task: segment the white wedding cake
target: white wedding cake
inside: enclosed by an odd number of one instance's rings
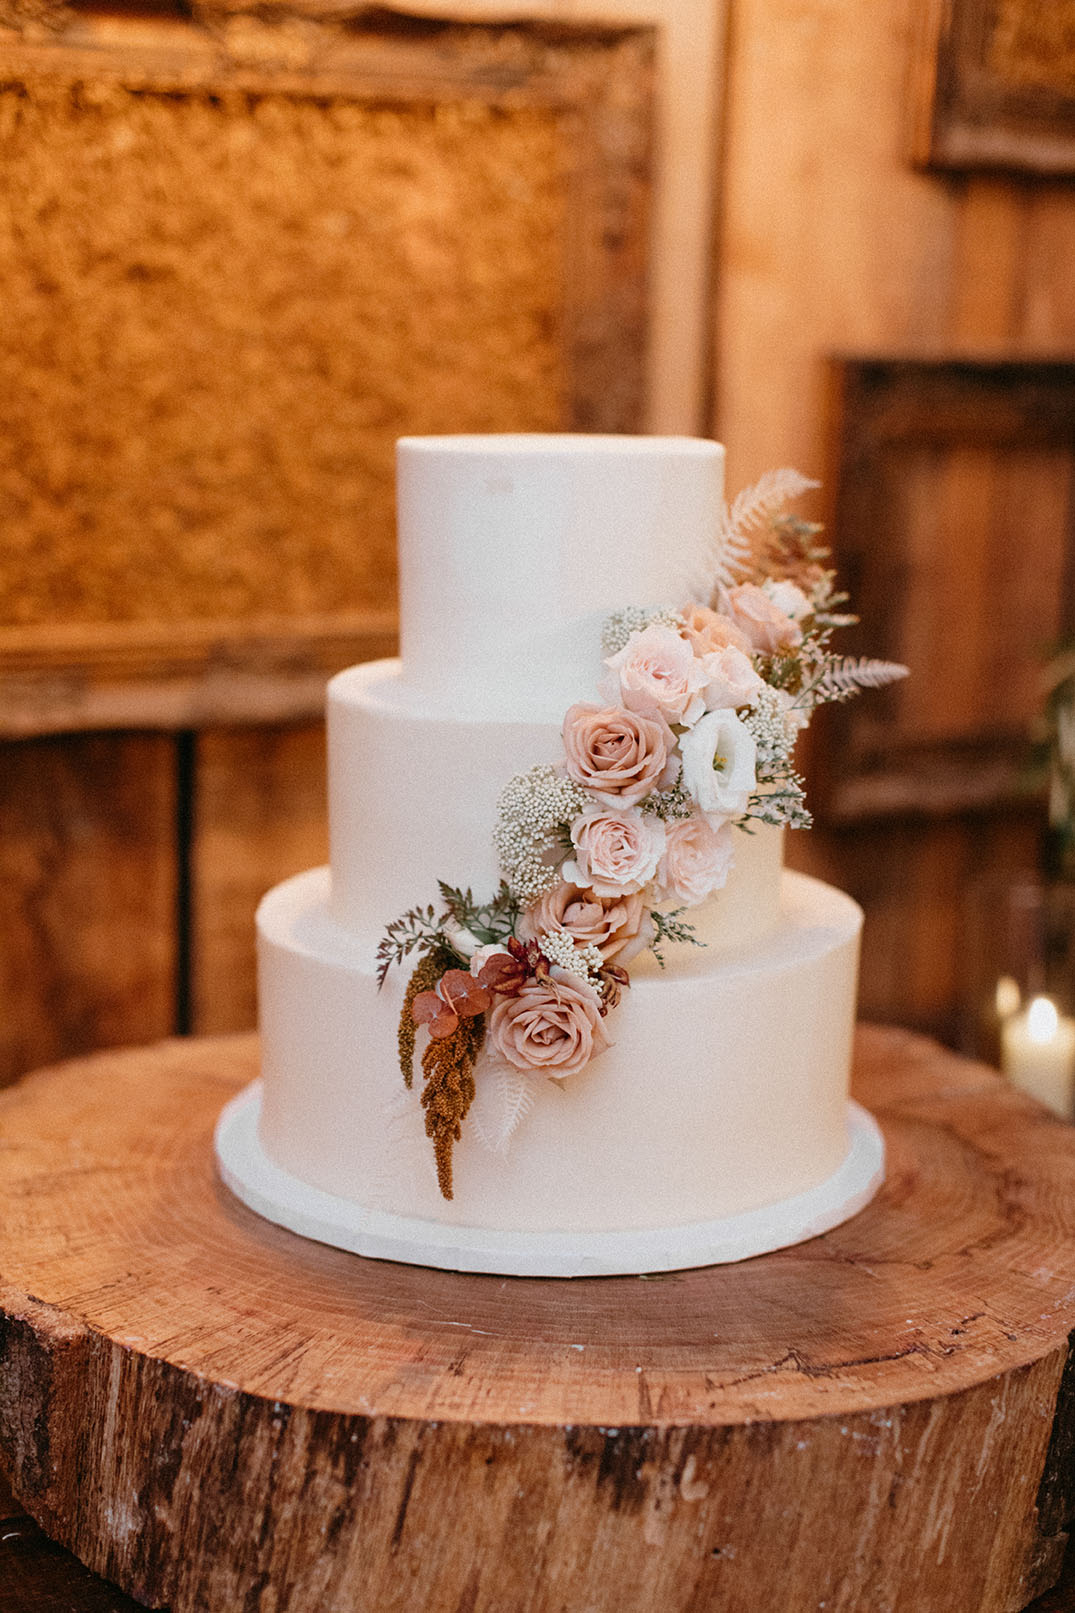
[[[745,1257],[811,1236],[854,1214],[873,1194],[883,1175],[879,1131],[847,1097],[861,912],[844,893],[783,868],[783,788],[761,766],[778,716],[794,738],[796,682],[831,589],[796,528],[799,581],[733,583],[746,551],[724,504],[722,446],[690,438],[496,436],[403,439],[398,448],[401,659],[356,666],[333,679],[327,691],[331,865],[290,879],[266,895],[258,914],[262,1078],[221,1116],[216,1146],[223,1179],[251,1208],[299,1233],[373,1256],[464,1270],[550,1276],[656,1271]],[[812,687],[842,698],[857,675],[826,660]],[[542,843],[542,814],[554,797],[564,824]],[[404,1085],[415,1047],[427,1080]],[[774,502],[763,488],[744,524]]]

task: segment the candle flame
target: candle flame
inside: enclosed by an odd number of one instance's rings
[[[1027,1028],[1029,1039],[1037,1044],[1045,1044],[1055,1039],[1059,1026],[1059,1014],[1053,1002],[1048,997],[1038,996],[1031,1001],[1027,1016]]]

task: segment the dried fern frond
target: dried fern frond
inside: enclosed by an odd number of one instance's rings
[[[905,665],[870,658],[834,657],[810,691],[816,703],[844,700],[863,689],[883,687],[906,677],[910,671]]]
[[[480,1142],[491,1152],[506,1155],[512,1137],[534,1105],[535,1078],[504,1063],[491,1063],[482,1069],[479,1096],[471,1114],[474,1128]]]
[[[751,535],[775,520],[795,498],[821,484],[790,467],[782,467],[767,472],[754,484],[740,492],[730,507],[725,504],[717,533],[712,594],[716,595],[721,588],[729,588],[754,569],[754,545]]]

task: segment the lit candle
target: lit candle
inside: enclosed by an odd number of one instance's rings
[[[1001,1028],[1002,1068],[1014,1085],[1047,1106],[1064,1119],[1072,1119],[1075,1096],[1075,1020],[1059,1014],[1053,1002],[1045,997],[1039,996],[1032,999],[1027,1009],[1008,1018]]]

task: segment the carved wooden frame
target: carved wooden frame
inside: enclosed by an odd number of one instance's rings
[[[1022,70],[1010,36],[1019,19],[1019,5],[1029,8],[1030,0],[1001,0],[931,0],[917,11],[919,28],[911,65],[912,159],[923,166],[948,169],[1007,169],[1043,175],[1075,174],[1075,93],[1071,85],[1070,66],[1044,50],[1034,59],[1026,58]],[[1063,25],[1070,26],[1075,10],[1071,0],[1052,0]],[[1006,29],[1009,37],[1009,60],[1005,63],[1003,49]]]
[[[200,4],[188,19],[175,10],[129,19],[47,0],[0,0],[0,81],[40,73],[112,79],[129,89],[291,93],[298,97],[343,96],[378,105],[425,104],[461,94],[504,107],[535,105],[562,113],[570,132],[570,228],[563,314],[567,384],[564,430],[630,432],[642,429],[647,332],[648,182],[652,147],[655,29],[641,25],[485,24],[422,19],[325,0],[294,0],[246,10],[243,4]],[[343,665],[393,651],[396,629],[394,612],[362,612],[307,619],[185,621],[0,628],[0,738],[101,728],[184,728],[224,722],[271,722],[320,715],[325,677]]]
[[[900,660],[899,630],[907,563],[899,529],[886,517],[895,504],[901,452],[923,447],[982,447],[1000,455],[1024,448],[1057,447],[1075,456],[1075,362],[1058,360],[1014,361],[835,357],[830,362],[830,452],[828,521],[839,571],[865,624],[860,642],[847,635],[841,649]],[[898,815],[937,815],[989,809],[1026,800],[1027,733],[1009,730],[932,743],[891,732],[901,696],[898,685],[820,713],[816,741],[819,816],[832,823],[850,823]],[[1064,631],[1075,631],[1075,511],[1069,510],[1065,542],[1062,620]]]

